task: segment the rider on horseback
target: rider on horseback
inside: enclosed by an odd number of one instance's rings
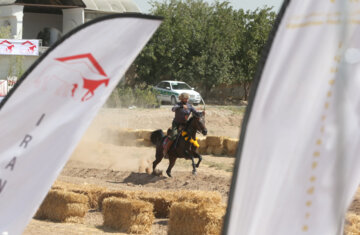
[[[168,151],[170,148],[172,144],[177,137],[179,128],[183,128],[185,125],[191,113],[193,113],[198,114],[199,112],[195,110],[195,109],[192,105],[188,103],[189,95],[188,93],[181,93],[179,97],[180,102],[177,103],[172,109],[173,112],[175,112],[175,116],[172,123],[171,134],[169,137],[169,139],[166,143],[163,150],[163,156],[166,156]]]

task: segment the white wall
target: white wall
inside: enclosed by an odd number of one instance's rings
[[[48,27],[52,27],[57,29],[62,32],[63,28],[63,17],[62,15],[54,14],[50,14],[30,13],[26,13],[25,11],[23,19],[23,39],[36,39],[36,38],[38,34],[43,28]]]
[[[10,5],[8,6],[2,6],[0,9],[0,26],[11,26],[11,37],[17,39],[21,39],[22,37],[22,33],[23,13],[23,6],[17,5]]]
[[[71,9],[64,9],[62,10],[63,14],[63,30],[62,28],[63,35],[68,32],[80,25],[82,25],[84,22],[84,9],[82,8],[73,8]]]

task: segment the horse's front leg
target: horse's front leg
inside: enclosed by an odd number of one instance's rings
[[[195,175],[197,174],[196,167],[194,159],[194,155],[191,155],[191,159],[193,168],[192,174]]]
[[[194,157],[197,158],[198,158],[198,163],[197,161],[196,168],[198,168],[200,164],[200,163],[202,160],[202,156],[195,152],[194,153]]]
[[[167,170],[166,171],[167,175],[170,177],[172,177],[171,172],[171,170],[175,164],[176,160],[176,157],[169,156],[169,165]]]

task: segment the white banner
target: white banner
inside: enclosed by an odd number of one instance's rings
[[[0,80],[0,97],[6,96],[6,95],[8,91],[8,84],[7,80]]]
[[[60,172],[93,118],[101,107],[133,61],[160,24],[162,19],[138,14],[113,15],[101,20],[92,21],[66,36],[57,46],[47,51],[47,55],[42,57],[40,61],[27,72],[24,79],[20,80],[8,95],[7,100],[0,103],[0,212],[0,234],[20,234],[32,217]]]
[[[39,54],[39,40],[29,40],[23,39],[25,40],[7,39],[0,39],[0,54],[5,55],[25,55],[38,56]]]
[[[281,21],[261,76],[247,124],[240,155],[240,161],[234,179],[225,229],[225,234],[258,235],[298,235],[302,234],[323,235],[342,235],[342,228],[346,212],[360,181],[360,18],[360,5],[359,1],[305,0],[291,0]]]

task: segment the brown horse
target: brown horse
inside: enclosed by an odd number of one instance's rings
[[[200,131],[203,135],[207,135],[207,130],[205,124],[205,112],[193,115],[187,122],[184,129],[180,133],[168,151],[169,165],[166,171],[167,175],[171,178],[171,170],[175,164],[177,158],[191,159],[192,161],[193,170],[192,173],[196,176],[196,169],[199,165],[202,159],[201,155],[195,152],[198,146],[196,140],[196,133]],[[162,130],[157,130],[151,133],[151,140],[154,145],[156,145],[156,152],[155,156],[156,158],[153,164],[153,174],[155,174],[155,169],[158,164],[163,158],[163,144],[167,136],[165,136]],[[197,164],[195,164],[194,158],[198,158]]]

